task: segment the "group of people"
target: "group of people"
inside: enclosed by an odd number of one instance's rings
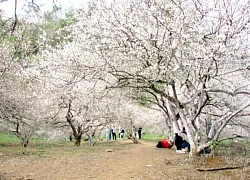
[[[117,129],[116,129],[114,125],[112,128],[109,128],[109,126],[107,126],[105,131],[106,137],[106,139],[107,141],[112,140],[117,140],[117,131],[118,133],[118,137],[122,140],[124,139],[125,133],[124,129],[123,128]],[[133,127],[133,131],[135,138],[141,139],[142,137],[142,127],[136,128],[134,125]]]
[[[157,144],[156,147],[161,148],[172,148],[173,145],[175,145],[177,150],[175,151],[178,153],[182,153],[189,152],[190,150],[190,145],[187,140],[187,133],[185,127],[182,126],[182,123],[181,123],[179,114],[176,115],[177,123],[178,124],[180,129],[181,129],[181,133],[179,134],[176,129],[175,134],[175,136],[173,140],[169,140],[165,139],[160,140]]]
[[[114,139],[112,140],[117,140],[117,135],[116,137],[117,131],[117,130],[114,125],[113,128],[109,128],[107,125],[106,130],[106,140],[108,141]],[[118,136],[119,134],[119,138],[123,140],[124,138],[124,134],[125,132],[123,128],[120,128],[119,131]]]
[[[182,153],[189,152],[190,150],[190,145],[186,139],[182,136],[177,133],[175,133],[175,135],[174,140],[163,139],[161,140],[157,143],[156,147],[161,148],[172,148],[173,145],[175,145],[177,150],[175,151],[178,153]],[[183,132],[182,135],[184,135],[185,136]]]

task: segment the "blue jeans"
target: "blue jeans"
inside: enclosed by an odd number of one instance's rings
[[[181,146],[182,149],[184,149],[188,148],[190,151],[190,145],[187,141],[183,140]]]
[[[110,140],[110,133],[106,133],[106,139],[107,141]]]

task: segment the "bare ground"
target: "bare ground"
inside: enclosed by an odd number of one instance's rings
[[[250,167],[248,166],[236,169],[209,171],[198,171],[197,168],[203,168],[203,169],[223,167],[234,167],[248,164],[249,160],[245,159],[244,163],[225,159],[221,157],[211,157],[189,158],[187,154],[180,154],[176,153],[175,149],[159,149],[155,147],[156,143],[142,140],[140,144],[133,144],[131,140],[119,140],[107,142],[105,141],[99,143],[93,147],[74,147],[70,144],[57,147],[53,147],[49,149],[41,147],[40,151],[31,147],[21,153],[17,152],[6,151],[6,148],[0,148],[0,179],[9,180],[58,180],[82,180],[95,179],[99,180],[114,179],[120,179],[125,180],[129,179],[142,180],[163,180],[192,179],[196,180],[203,179],[216,180],[220,179],[235,180],[245,180],[250,179]]]

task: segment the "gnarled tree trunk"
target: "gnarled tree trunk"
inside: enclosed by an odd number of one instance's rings
[[[83,127],[82,125],[78,125],[78,129],[76,131],[76,128],[74,124],[73,123],[73,114],[71,112],[71,106],[72,100],[69,100],[68,107],[67,105],[68,109],[66,117],[67,121],[70,125],[73,132],[74,137],[75,141],[75,145],[78,146],[80,146],[81,142],[81,140],[83,132]]]
[[[76,146],[80,146],[81,142],[82,134],[76,134],[75,136],[74,134],[75,144]]]

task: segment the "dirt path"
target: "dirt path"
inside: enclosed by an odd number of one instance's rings
[[[93,148],[91,152],[86,152],[76,147],[74,151],[71,148],[65,155],[65,150],[60,150],[58,147],[58,152],[53,156],[49,154],[40,156],[35,155],[10,157],[4,156],[0,156],[0,179],[12,180],[16,179],[35,180],[64,180],[83,180],[94,179],[99,180],[118,179],[125,180],[129,179],[144,180],[149,180],[196,179],[234,179],[241,180],[250,179],[250,169],[246,168],[242,169],[213,172],[199,172],[196,168],[204,165],[188,159],[188,154],[177,154],[174,149],[157,149],[154,142],[141,141],[141,144],[132,144],[130,140],[121,141],[112,142],[112,147],[111,152],[107,152],[108,142],[104,142],[106,146],[98,151],[98,146]],[[218,163],[223,163],[222,161]]]
[[[132,149],[124,149],[121,153],[117,153],[113,152],[112,154],[106,154],[105,157],[107,164],[107,170],[102,171],[99,176],[103,178],[106,177],[122,179],[164,179],[163,177],[169,179],[167,174],[166,174],[160,170],[165,163],[166,166],[166,163],[174,160],[181,157],[176,156],[175,151],[167,149],[158,149],[155,147],[155,143],[141,141],[141,144],[134,144]],[[182,153],[182,157],[186,157]]]

